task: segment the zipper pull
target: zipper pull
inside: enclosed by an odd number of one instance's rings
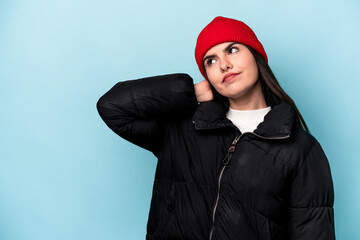
[[[235,145],[231,145],[229,148],[228,152],[231,153],[235,151]]]
[[[235,151],[235,145],[231,145],[229,148],[227,153],[225,157],[222,161],[223,166],[224,165],[227,165],[229,162],[231,154],[232,153]]]
[[[230,153],[228,152],[224,159],[223,158],[222,163],[224,166],[228,164],[229,162],[229,157]]]
[[[237,143],[241,136],[242,135],[240,135],[236,137],[233,141],[230,147],[229,148],[227,153],[225,157],[222,161],[223,165],[227,165],[229,162],[231,154],[235,151],[235,147]]]

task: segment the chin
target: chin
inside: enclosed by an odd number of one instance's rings
[[[229,92],[222,94],[220,94],[228,98],[235,99],[240,97],[244,95],[245,92],[243,91],[238,91],[234,92]]]

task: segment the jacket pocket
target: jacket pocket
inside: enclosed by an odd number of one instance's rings
[[[174,191],[175,187],[172,180],[156,180],[154,184],[155,184],[154,189],[152,203],[150,210],[148,226],[148,234],[153,237],[159,238],[162,237],[164,231],[169,223],[171,218],[174,214],[174,204],[175,196]],[[156,208],[156,212],[154,211]]]
[[[257,230],[258,238],[261,240],[285,240],[289,239],[287,238],[285,229],[273,221],[270,220],[265,216],[258,212],[254,210],[253,210],[256,221]]]
[[[257,233],[259,240],[271,240],[272,238],[270,228],[270,223],[267,217],[254,210],[253,211],[254,215],[256,224]]]
[[[163,223],[160,229],[159,228],[159,233],[163,240],[164,239],[176,239],[179,237],[178,234],[178,226],[174,223],[176,223],[175,204],[175,198],[176,200],[175,192],[176,188],[175,183],[172,183],[172,185],[170,189],[169,196],[166,208],[166,213],[162,219]]]

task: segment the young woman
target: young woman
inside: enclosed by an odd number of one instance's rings
[[[290,240],[335,240],[333,203],[334,199],[333,183],[329,164],[320,144],[309,132],[303,118],[292,100],[280,86],[267,63],[267,54],[251,28],[241,21],[217,16],[199,34],[195,50],[195,59],[205,80],[194,85],[192,78],[184,73],[169,74],[119,82],[98,100],[97,109],[102,119],[116,134],[133,143],[152,152],[158,159],[149,214],[146,239],[199,239]]]

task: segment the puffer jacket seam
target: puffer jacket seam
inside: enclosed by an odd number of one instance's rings
[[[289,162],[289,158],[285,157],[285,158],[278,156],[278,154],[275,154],[271,153],[265,149],[255,143],[251,142],[249,143],[253,144],[256,147],[262,150],[267,154],[276,158],[277,159],[278,159],[283,162],[283,163],[288,165],[292,168],[296,167],[294,166]]]
[[[192,181],[179,181],[175,180],[174,183],[184,184],[188,184],[188,183],[197,185],[207,187],[214,187],[210,184],[203,184]]]
[[[308,157],[310,153],[314,150],[316,145],[318,144],[317,140],[315,140],[314,143],[309,149],[305,155],[302,160],[302,164],[301,165],[298,169],[295,174],[290,181],[293,182],[297,180],[297,177],[302,169],[305,165],[306,158]],[[296,187],[296,193],[295,191],[294,195],[297,195],[299,191],[300,188],[298,187]]]
[[[269,220],[274,221],[272,220],[271,219],[271,218],[263,213],[257,209],[253,207],[251,207],[247,205],[242,204],[245,205],[243,206],[250,209],[258,213],[264,217]]]
[[[278,223],[275,221],[270,217],[266,215],[260,211],[252,207],[247,207],[250,209],[254,211],[259,214],[267,220],[268,224],[270,224],[270,222],[276,224]],[[269,225],[269,229],[270,231],[270,227]]]
[[[140,114],[140,112],[138,106],[136,104],[135,98],[133,92],[133,85],[135,84],[131,84],[130,87],[132,99],[135,107],[138,114]]]
[[[288,207],[288,209],[305,209],[320,208],[333,208],[333,206],[310,206],[308,207]]]
[[[315,149],[315,146],[319,143],[317,142],[319,141],[315,140],[313,145],[310,148],[302,160],[302,164],[301,165],[297,171],[295,175],[291,180],[292,181],[294,181],[297,177],[299,173],[302,169],[305,164],[305,162],[310,153]]]

